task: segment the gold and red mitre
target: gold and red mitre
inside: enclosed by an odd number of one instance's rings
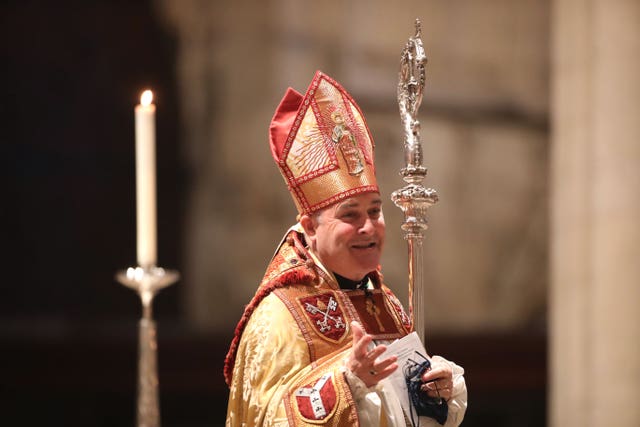
[[[285,180],[300,214],[309,214],[342,200],[363,193],[379,191],[375,175],[374,158],[374,143],[361,110],[346,90],[337,82],[318,70],[304,96],[291,88],[287,90],[273,117],[270,128],[270,142],[272,154]]]

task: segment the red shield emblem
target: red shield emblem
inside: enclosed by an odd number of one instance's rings
[[[299,299],[305,313],[313,326],[320,335],[333,341],[337,341],[344,337],[346,330],[346,325],[342,310],[338,303],[337,299],[333,293],[326,293],[305,297]]]
[[[321,420],[330,415],[335,407],[337,399],[335,387],[333,383],[333,373],[327,373],[320,378],[315,384],[302,387],[295,392],[295,396],[299,412],[305,418],[311,420]]]

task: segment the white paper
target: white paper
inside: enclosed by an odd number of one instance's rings
[[[398,397],[400,401],[402,408],[409,418],[412,410],[415,417],[416,413],[411,407],[404,375],[405,366],[423,363],[428,356],[425,348],[416,332],[410,334],[387,345],[387,350],[380,357],[381,360],[395,354],[398,358],[398,369],[385,380],[386,384],[390,386]]]

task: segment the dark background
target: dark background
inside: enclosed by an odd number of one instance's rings
[[[0,214],[4,230],[1,251],[3,277],[0,295],[0,353],[3,357],[0,386],[3,425],[122,426],[135,424],[138,297],[113,279],[115,272],[135,263],[134,107],[143,88],[153,87],[157,109],[157,130],[158,208],[160,265],[181,270],[183,261],[180,256],[185,188],[190,184],[179,153],[181,128],[175,70],[177,42],[159,23],[150,1],[65,1],[4,1],[0,7],[0,59],[2,138],[0,149],[3,200]],[[471,403],[464,426],[537,426],[545,424],[546,393],[546,339],[544,335],[489,335],[430,336],[430,345],[465,367]],[[222,377],[223,358],[232,335],[212,336],[194,333],[184,321],[182,298],[188,283],[180,283],[160,292],[153,306],[159,329],[159,372],[163,426],[223,426],[228,393]]]

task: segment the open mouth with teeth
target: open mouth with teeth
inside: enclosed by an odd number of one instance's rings
[[[376,242],[370,242],[366,243],[362,243],[354,244],[353,243],[352,248],[357,249],[368,249],[372,248],[376,246]]]

